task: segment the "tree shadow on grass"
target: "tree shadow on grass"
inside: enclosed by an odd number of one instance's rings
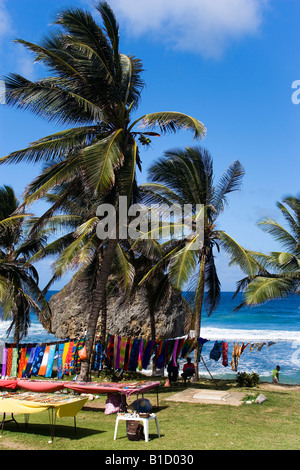
[[[101,434],[107,432],[106,430],[92,429],[83,427],[77,423],[75,429],[75,426],[56,423],[54,433],[54,442],[56,438],[63,438],[71,440],[79,440],[97,434]],[[32,435],[44,436],[48,438],[48,441],[51,437],[50,424],[46,424],[28,423],[27,425],[24,423],[18,423],[18,424],[11,422],[5,423],[3,433],[3,438],[8,433]]]

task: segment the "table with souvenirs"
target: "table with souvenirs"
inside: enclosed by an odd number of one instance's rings
[[[127,406],[126,402],[132,395],[136,396],[137,411],[139,411],[139,395],[144,399],[144,394],[152,390],[156,390],[157,400],[157,406],[159,406],[159,398],[158,393],[160,382],[156,381],[120,382],[83,382],[71,381],[9,378],[0,380],[0,411],[3,415],[2,424],[2,437],[5,422],[13,421],[18,424],[15,418],[16,414],[25,414],[25,424],[28,425],[29,415],[47,410],[49,414],[49,419],[51,439],[49,443],[53,441],[56,421],[56,417],[60,418],[65,417],[74,417],[74,425],[76,431],[76,415],[83,407],[87,401],[89,394],[107,394],[107,399],[108,407],[104,414],[110,414],[109,409],[113,409],[113,412],[121,411],[123,405]],[[120,403],[115,405],[113,397],[117,395],[120,397]],[[58,393],[65,391],[73,392],[72,394]],[[6,419],[7,414],[11,414],[11,419]]]
[[[51,439],[49,443],[53,442],[56,421],[56,417],[60,418],[67,417],[73,417],[74,421],[75,433],[76,431],[76,416],[83,407],[88,399],[87,397],[77,397],[73,395],[46,393],[28,392],[30,391],[22,392],[14,391],[12,392],[6,391],[1,393],[0,398],[0,411],[3,415],[2,424],[2,432],[1,437],[3,436],[4,422],[13,421],[18,425],[14,415],[19,414],[25,414],[25,423],[27,427],[30,413],[33,414],[48,410],[49,416],[50,431]],[[10,420],[6,420],[6,415],[8,414],[12,415]]]

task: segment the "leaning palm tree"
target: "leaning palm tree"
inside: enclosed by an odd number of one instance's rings
[[[268,217],[261,220],[258,225],[261,229],[272,236],[276,241],[280,243],[285,251],[273,252],[267,255],[259,252],[249,250],[248,253],[257,264],[257,268],[256,272],[240,280],[237,286],[236,294],[244,290],[244,300],[238,307],[261,304],[269,300],[286,297],[293,294],[300,294],[300,197],[287,196],[281,202],[277,202],[277,206],[286,222],[287,227]],[[234,256],[232,261],[235,262]]]
[[[27,335],[31,320],[30,316],[31,312],[35,312],[40,320],[43,318],[44,323],[50,322],[50,313],[48,305],[43,294],[38,286],[39,278],[38,273],[34,266],[28,262],[29,258],[36,252],[40,250],[47,238],[45,232],[42,232],[34,238],[27,236],[25,228],[27,216],[24,212],[18,213],[18,202],[13,190],[11,187],[5,186],[0,189],[0,274],[1,294],[0,303],[3,318],[12,320],[7,332],[8,336],[13,329],[14,333],[14,342],[18,344],[20,340]]]
[[[157,128],[161,133],[175,132],[181,129],[192,129],[197,140],[205,135],[205,129],[202,123],[192,117],[176,112],[150,113],[138,118],[134,117],[144,85],[141,75],[142,71],[142,62],[133,56],[122,54],[119,49],[119,27],[114,15],[107,2],[101,2],[95,7],[101,16],[103,25],[99,25],[89,12],[74,8],[62,11],[55,22],[61,30],[49,34],[39,45],[20,39],[16,41],[35,53],[35,60],[44,64],[51,71],[51,75],[43,79],[33,82],[19,75],[13,74],[5,78],[6,94],[6,103],[23,109],[27,109],[47,120],[66,126],[73,126],[34,142],[27,148],[14,152],[1,159],[0,163],[37,162],[47,162],[47,167],[29,188],[25,195],[26,205],[34,202],[55,187],[73,180],[73,176],[80,171],[89,187],[98,195],[115,190],[117,201],[119,196],[127,196],[129,204],[134,195],[136,166],[141,169],[141,161],[136,138],[140,138],[143,144],[150,136],[159,135],[153,131]],[[117,238],[99,242],[99,273],[93,295],[93,306],[90,313],[87,335],[87,361],[82,363],[80,379],[88,380],[89,361],[95,336],[96,326],[118,240]]]
[[[74,278],[88,299],[92,298],[99,271],[99,257],[103,255],[103,247],[100,246],[96,231],[99,220],[95,215],[99,203],[106,204],[114,204],[112,192],[103,195],[100,200],[94,193],[89,191],[87,185],[83,183],[82,179],[76,176],[72,185],[64,184],[47,194],[43,198],[51,207],[40,217],[31,219],[31,227],[30,234],[33,235],[43,227],[56,235],[54,240],[44,246],[29,259],[32,262],[47,258],[52,258],[52,275],[43,292],[48,291],[54,282],[61,278],[66,272],[75,271]],[[107,285],[106,291],[100,311],[100,336],[104,341],[106,337],[106,304],[107,298],[116,288],[128,294],[131,288],[134,275],[134,268],[128,254],[128,242],[120,240],[117,245],[112,263],[111,270]]]
[[[169,262],[167,267],[168,275],[176,289],[193,292],[193,314],[194,328],[196,337],[200,337],[202,309],[204,303],[209,315],[217,308],[220,300],[220,283],[215,264],[215,250],[219,251],[221,245],[226,245],[229,241],[240,249],[240,262],[248,264],[247,254],[239,244],[227,234],[217,228],[217,221],[225,206],[228,194],[239,189],[245,171],[239,161],[234,161],[225,172],[215,186],[213,179],[213,161],[208,151],[197,147],[182,149],[177,149],[165,152],[164,156],[152,165],[149,170],[149,183],[142,184],[140,188],[147,204],[167,204],[168,206],[177,205],[182,208],[186,205],[192,205],[192,221],[194,226],[199,216],[203,217],[203,234],[196,231],[188,236],[183,232],[179,237],[177,232],[173,250],[169,250],[165,257]],[[199,348],[195,349],[195,361],[198,365],[199,357]],[[176,225],[183,223],[174,221],[170,225],[175,231]],[[145,282],[147,275],[140,281]],[[148,274],[153,274],[155,267]],[[198,367],[196,367],[197,375],[198,380]]]

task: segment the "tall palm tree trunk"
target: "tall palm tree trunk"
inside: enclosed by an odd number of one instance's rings
[[[105,341],[107,330],[107,301],[106,290],[104,293],[101,311],[100,320],[100,334],[101,340],[104,345]]]
[[[20,320],[19,313],[17,310],[14,314],[14,343],[18,344],[20,341]]]
[[[205,277],[205,264],[206,260],[205,258],[205,254],[202,252],[201,256],[199,277],[198,282],[195,298],[194,312],[195,324],[194,322],[195,336],[196,338],[200,338],[202,309],[204,297]],[[200,343],[198,343],[194,351],[195,376],[195,380],[198,381],[199,379],[199,361]]]
[[[111,267],[117,243],[117,239],[109,239],[104,255],[101,258],[101,263],[100,270],[93,296],[93,301],[88,323],[86,341],[87,359],[82,361],[81,364],[80,374],[77,380],[85,381],[89,381],[89,370],[91,354],[92,354],[95,337],[97,324],[100,312],[103,310],[103,306],[106,298],[106,286],[109,275],[111,271]]]

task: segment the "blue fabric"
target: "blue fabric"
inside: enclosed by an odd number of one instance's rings
[[[54,361],[56,349],[56,345],[51,345],[50,347],[48,359],[46,371],[45,377],[47,378],[51,378]]]
[[[210,353],[210,358],[216,361],[217,361],[220,359],[222,352],[222,341],[215,341],[214,346]]]
[[[38,376],[38,374],[43,358],[44,353],[46,346],[38,346],[36,351],[34,360],[31,372],[31,375],[36,376]]]
[[[62,343],[58,345],[58,350],[57,367],[57,378],[60,379],[62,378],[63,374],[63,353],[65,345],[65,343]]]

